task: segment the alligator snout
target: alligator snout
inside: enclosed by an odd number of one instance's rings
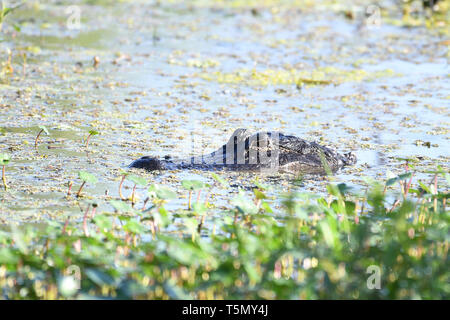
[[[161,170],[164,169],[160,160],[159,159],[146,156],[144,156],[132,162],[129,166],[131,168],[136,168],[145,169],[149,171]]]

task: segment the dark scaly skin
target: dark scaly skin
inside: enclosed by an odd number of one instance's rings
[[[334,172],[342,167],[355,164],[357,159],[353,153],[340,154],[336,151],[313,142],[309,142],[297,137],[287,135],[277,132],[261,132],[253,134],[245,129],[237,129],[224,146],[209,154],[182,160],[160,159],[149,157],[143,157],[131,163],[129,168],[142,168],[149,171],[162,170],[192,169],[207,170],[220,170],[251,171],[272,169],[281,172],[308,174],[325,174],[327,167]]]

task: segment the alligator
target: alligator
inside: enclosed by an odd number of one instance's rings
[[[296,136],[286,135],[280,132],[261,132],[253,133],[246,129],[237,129],[232,135],[226,144],[210,154],[196,156],[186,159],[172,159],[169,155],[162,159],[146,156],[132,162],[128,168],[142,168],[149,171],[164,170],[175,170],[182,169],[252,171],[275,171],[283,173],[308,174],[324,174],[330,171],[334,172],[345,166],[356,164],[356,157],[352,152],[341,154],[334,149],[322,146],[315,142],[309,142]]]

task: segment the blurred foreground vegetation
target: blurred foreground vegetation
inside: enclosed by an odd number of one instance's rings
[[[87,208],[83,221],[62,223],[51,221],[40,227],[25,225],[3,229],[0,233],[0,279],[1,297],[5,299],[111,298],[130,299],[344,299],[448,299],[450,295],[448,262],[449,216],[446,210],[447,189],[450,182],[449,174],[439,170],[432,174],[430,183],[419,181],[415,183],[411,171],[381,183],[374,181],[364,194],[355,193],[345,184],[328,184],[328,196],[322,197],[300,193],[283,195],[283,212],[274,212],[261,184],[253,189],[254,199],[245,199],[242,193],[232,201],[221,217],[208,217],[208,203],[193,202],[191,210],[167,211],[164,206],[176,194],[164,186],[152,185],[149,189],[150,205],[140,209],[134,208],[126,201],[111,201],[114,212],[95,213],[95,205]],[[374,288],[373,268],[379,271],[380,278],[379,289]],[[175,220],[181,221],[186,229],[174,231],[171,227]],[[438,176],[447,182],[443,192],[438,190]],[[191,191],[196,187],[196,181],[183,182]],[[220,177],[216,176],[218,183],[228,188]],[[209,230],[204,227],[208,220]]]

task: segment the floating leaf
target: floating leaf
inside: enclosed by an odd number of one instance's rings
[[[0,154],[0,165],[7,165],[10,161],[11,159],[9,154],[3,153],[4,154]]]
[[[45,127],[47,126],[39,125],[38,128],[42,130],[45,134],[49,135],[49,132],[47,128]]]
[[[132,182],[137,185],[143,186],[147,185],[147,183],[146,179],[143,178],[135,175],[128,174],[127,176],[126,174],[126,179]]]
[[[98,131],[94,130],[89,130],[89,135],[94,136],[92,135],[97,135],[100,133]]]
[[[205,185],[203,182],[196,180],[184,180],[181,182],[183,187],[184,188],[188,190],[196,190],[201,189],[205,187]]]
[[[111,200],[110,203],[117,211],[126,213],[127,212],[132,212],[134,211],[129,204],[123,201],[115,200]]]
[[[169,188],[162,186],[156,185],[158,184],[154,184],[150,186],[148,190],[150,196],[156,197],[164,200],[173,199],[177,197],[176,193],[174,192]]]
[[[97,183],[98,180],[97,179],[93,174],[83,171],[79,171],[78,174],[80,179],[85,182],[88,183],[94,184]]]

